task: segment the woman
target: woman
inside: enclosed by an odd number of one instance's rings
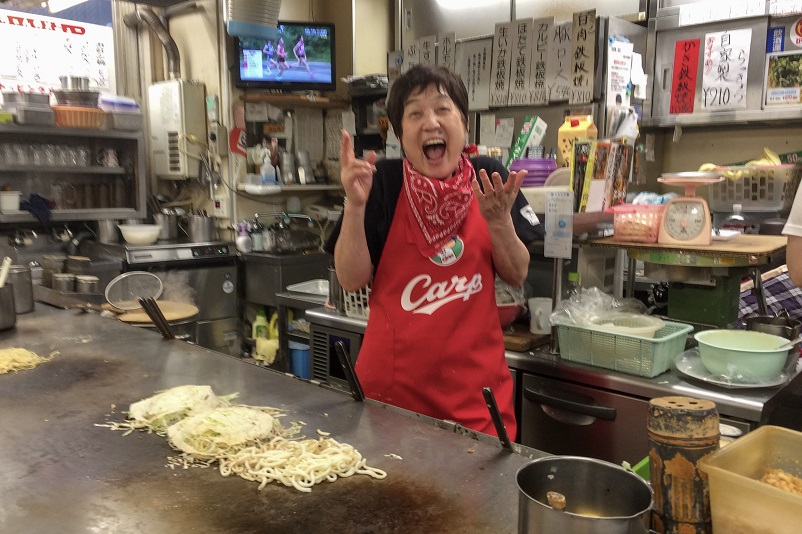
[[[286,61],[287,53],[284,46],[284,42],[283,37],[279,37],[277,45],[277,59],[279,72],[276,79],[280,79],[282,76],[284,71],[289,70],[289,66]]]
[[[296,43],[293,49],[294,54],[296,58],[297,64],[300,68],[301,64],[305,67],[309,75],[313,78],[315,77],[315,74],[311,71],[306,59],[304,40],[302,35],[299,35],[296,40]]]
[[[369,320],[355,368],[367,397],[433,417],[455,421],[466,427],[489,434],[496,434],[481,391],[487,385],[493,390],[509,435],[516,436],[511,376],[505,360],[502,332],[495,304],[494,275],[518,287],[527,275],[530,254],[516,232],[527,240],[534,240],[542,229],[519,189],[525,172],[508,174],[498,161],[483,156],[470,160],[462,153],[467,141],[468,94],[460,78],[443,67],[415,66],[394,82],[387,102],[388,117],[405,150],[405,159],[376,162],[374,152],[363,161],[355,158],[350,136],[344,131],[341,152],[341,179],[347,198],[343,214],[326,247],[334,254],[337,276],[343,288],[353,292],[372,280]]]

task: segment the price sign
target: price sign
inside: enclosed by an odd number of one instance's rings
[[[568,21],[553,25],[553,36],[548,51],[548,59],[546,67],[546,83],[549,95],[547,99],[551,102],[568,100],[571,89],[570,75],[571,69],[571,44],[572,22]]]
[[[490,64],[493,42],[491,37],[472,40],[464,40],[457,43],[455,58],[455,72],[460,75],[467,88],[469,99],[468,103],[470,111],[487,109],[489,104],[490,74]]]
[[[548,103],[549,92],[548,87],[548,67],[551,54],[550,49],[554,31],[554,22],[553,17],[534,19],[533,32],[532,69],[530,74],[529,93],[529,103],[536,105],[544,105]]]
[[[513,21],[513,43],[511,53],[511,83],[509,93],[509,105],[525,105],[529,104],[530,77],[532,69],[533,31],[533,19],[528,19]]]
[[[692,113],[694,109],[695,94],[697,78],[698,64],[700,52],[700,40],[696,39],[676,41],[671,92],[670,114]]]
[[[569,97],[569,104],[586,104],[592,102],[594,87],[595,51],[596,39],[596,9],[575,13],[573,17],[573,32],[572,45],[573,51],[571,59],[571,91]]]
[[[706,111],[719,111],[746,108],[747,73],[751,41],[751,29],[735,30],[710,33],[705,35],[703,55],[704,59],[703,69],[702,102],[702,109]]]
[[[512,47],[512,33],[514,22],[509,23],[496,23],[495,28],[494,45],[493,49],[491,78],[490,101],[490,106],[507,106],[509,97],[509,82],[511,71]]]

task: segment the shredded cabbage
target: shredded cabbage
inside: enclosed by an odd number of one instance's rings
[[[208,411],[223,406],[228,406],[231,399],[235,398],[236,394],[223,397],[217,397],[210,386],[184,385],[165,390],[155,395],[132,404],[129,411],[132,426],[136,428],[146,428],[157,433],[164,433],[168,427],[192,415]]]

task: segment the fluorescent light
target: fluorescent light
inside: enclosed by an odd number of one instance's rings
[[[50,13],[56,13],[83,3],[88,0],[48,0],[47,3]]]
[[[437,0],[438,5],[445,9],[465,9],[487,7],[500,3],[498,0]]]

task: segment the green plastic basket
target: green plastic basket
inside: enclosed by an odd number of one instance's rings
[[[558,330],[560,356],[565,360],[609,369],[630,374],[647,377],[657,376],[670,368],[675,357],[685,350],[687,335],[694,328],[690,325],[666,321],[664,326],[656,332],[654,338],[650,338],[616,333],[594,328],[560,324]]]

